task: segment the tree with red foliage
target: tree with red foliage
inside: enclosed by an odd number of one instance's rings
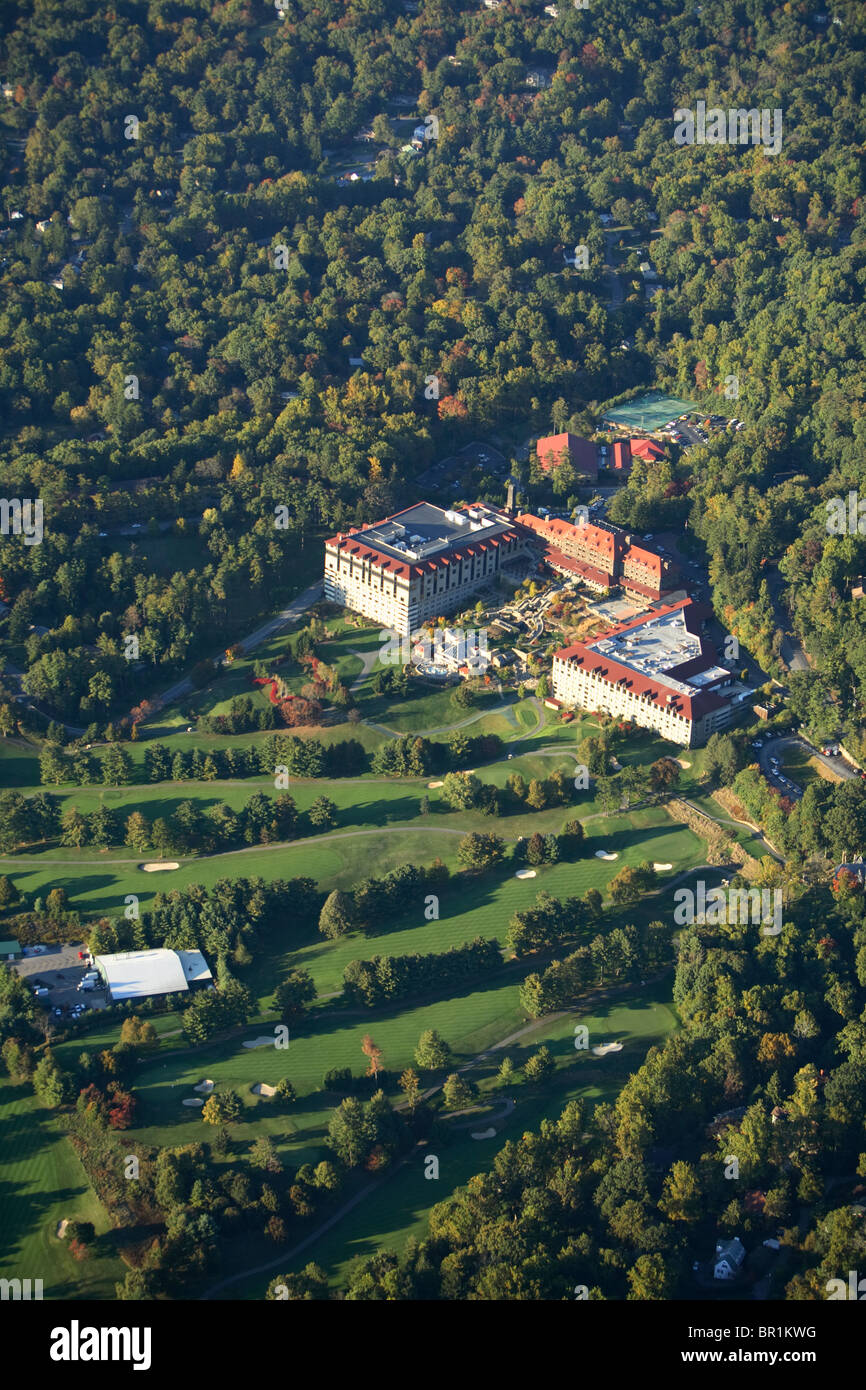
[[[152,702],[145,699],[138,705],[133,707],[130,712],[130,720],[133,725],[137,725],[147,720],[154,712],[156,707]]]
[[[279,706],[280,715],[288,727],[293,727],[318,724],[321,718],[322,708],[318,702],[296,697],[290,697],[282,702]]]
[[[75,1107],[80,1114],[86,1114],[90,1120],[99,1119],[104,1125],[107,1115],[108,1106],[105,1095],[93,1082],[81,1090]]]
[[[117,1082],[109,1084],[109,1089],[112,1098],[109,1103],[108,1121],[111,1127],[117,1130],[125,1130],[131,1128],[133,1121],[137,1103],[132,1093],[124,1090]]]
[[[451,418],[460,419],[464,419],[468,418],[468,409],[462,400],[456,396],[447,396],[440,399],[438,406],[438,414],[440,419],[446,419]]]

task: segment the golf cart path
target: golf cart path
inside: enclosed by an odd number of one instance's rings
[[[268,1262],[239,1272],[215,1284],[199,1296],[199,1301],[207,1301],[222,1290],[245,1280],[288,1266],[299,1255],[315,1243],[367,1197],[382,1186],[389,1176],[404,1166],[415,1156],[430,1145],[425,1139],[417,1144],[385,1173],[366,1185],[338,1208],[330,1217],[300,1242]],[[509,1045],[547,1023],[596,1008],[607,998],[634,986],[618,985],[593,991],[580,1001],[580,1007],[547,1014],[517,1030],[477,1055],[457,1070],[463,1072],[480,1064],[494,1052]],[[421,1093],[424,1100],[443,1088],[443,1081]]]
[[[355,649],[350,649],[351,654],[359,659],[362,663],[362,670],[352,683],[350,687],[350,693],[357,693],[362,687],[366,679],[371,673],[377,662],[379,655],[378,651],[368,652],[362,652]]]

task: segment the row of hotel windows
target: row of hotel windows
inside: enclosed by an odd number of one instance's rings
[[[594,700],[603,699],[613,701],[615,697],[623,705],[635,704],[652,712],[656,716],[661,715],[671,720],[686,724],[690,722],[686,716],[671,708],[661,708],[645,694],[640,694],[620,688],[596,675],[585,672],[570,671],[566,666],[557,670],[555,662],[554,669],[554,689],[561,698],[576,698],[580,696]]]
[[[466,561],[456,561],[443,571],[437,570],[434,574],[425,576],[424,581],[427,591],[455,587],[494,572],[498,568],[495,555],[487,552],[482,556],[478,556]],[[398,576],[392,576],[372,565],[360,562],[361,570],[349,560],[347,564],[341,564],[339,560],[335,561],[328,556],[328,568],[348,577],[349,581],[369,586],[378,573],[381,585],[385,578],[396,579]],[[455,584],[450,582],[456,576]],[[415,579],[413,586],[419,582]]]

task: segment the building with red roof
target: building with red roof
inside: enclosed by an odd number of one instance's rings
[[[598,477],[598,461],[596,445],[582,437],[566,432],[537,440],[536,453],[543,472],[551,472],[564,461],[570,461],[576,472],[594,480]]]
[[[736,704],[733,673],[719,664],[715,646],[700,634],[709,611],[687,598],[672,604],[660,605],[637,618],[616,625],[589,642],[577,643],[556,652],[553,658],[553,693],[566,706],[603,711],[659,733],[663,737],[684,746],[697,746],[729,723]]]
[[[629,440],[616,440],[612,446],[611,469],[626,474],[630,473],[632,465],[632,458]]]
[[[592,589],[600,593],[619,587],[629,596],[641,601],[657,600],[674,585],[675,573],[670,563],[643,545],[634,545],[630,534],[612,525],[585,522],[579,525],[557,518],[544,519],[523,512],[516,517],[517,525],[529,531],[543,543],[546,561],[560,573],[574,572]],[[564,559],[573,563],[566,566]]]
[[[632,458],[639,457],[651,462],[657,462],[663,459],[665,455],[662,447],[652,439],[646,438],[633,438],[630,442],[630,451]]]
[[[410,635],[429,619],[445,615],[464,607],[468,596],[496,575],[506,561],[526,551],[525,533],[515,526],[508,515],[480,504],[457,510],[446,510],[423,501],[367,527],[350,529],[325,541],[324,595],[330,600],[373,619],[401,635]]]
[[[650,462],[658,462],[665,457],[663,448],[653,440],[646,438],[633,438],[629,440],[616,440],[612,446],[610,469],[625,475],[630,474],[635,459],[641,459]]]

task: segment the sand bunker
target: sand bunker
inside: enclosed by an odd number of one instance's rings
[[[182,1100],[182,1105],[186,1107],[195,1108],[201,1107],[204,1105],[204,1101],[200,1098],[196,1097],[197,1098],[186,1098]]]
[[[471,1137],[474,1140],[483,1140],[495,1137],[497,1130],[493,1127],[491,1127],[484,1131],[472,1132]]]
[[[612,861],[618,859],[619,855],[617,852],[610,852],[602,850],[597,850],[595,853],[595,857],[607,861]]]
[[[687,769],[692,766],[691,762],[680,758],[675,759],[675,760],[681,768]]]
[[[209,1079],[205,1079],[193,1087],[193,1090],[205,1094],[209,1094],[214,1089],[214,1082]]]
[[[148,873],[162,871],[175,870],[181,867],[177,861],[167,861],[163,862],[151,862],[145,863],[140,866],[143,871]]]
[[[623,1044],[620,1042],[612,1042],[606,1044],[595,1046],[591,1049],[594,1055],[601,1057],[605,1056],[608,1052],[617,1052],[622,1050]]]
[[[276,1093],[276,1088],[266,1083],[257,1083],[252,1085],[251,1089],[254,1094],[261,1095],[268,1097],[273,1097]]]
[[[443,786],[443,780],[435,780],[428,783],[428,788],[432,789],[437,788]]]
[[[655,861],[653,866],[655,870],[660,871],[670,870],[673,866],[672,863],[666,863]]]
[[[536,877],[536,870],[532,869],[524,869],[516,872],[515,877],[519,879],[531,879]]]
[[[65,1218],[58,1222],[56,1230],[56,1237],[60,1239],[64,1238],[65,1232],[69,1222],[69,1218]]]
[[[274,1035],[261,1035],[256,1038],[251,1040],[245,1040],[242,1045],[246,1048],[255,1048],[267,1045],[274,1045]]]

